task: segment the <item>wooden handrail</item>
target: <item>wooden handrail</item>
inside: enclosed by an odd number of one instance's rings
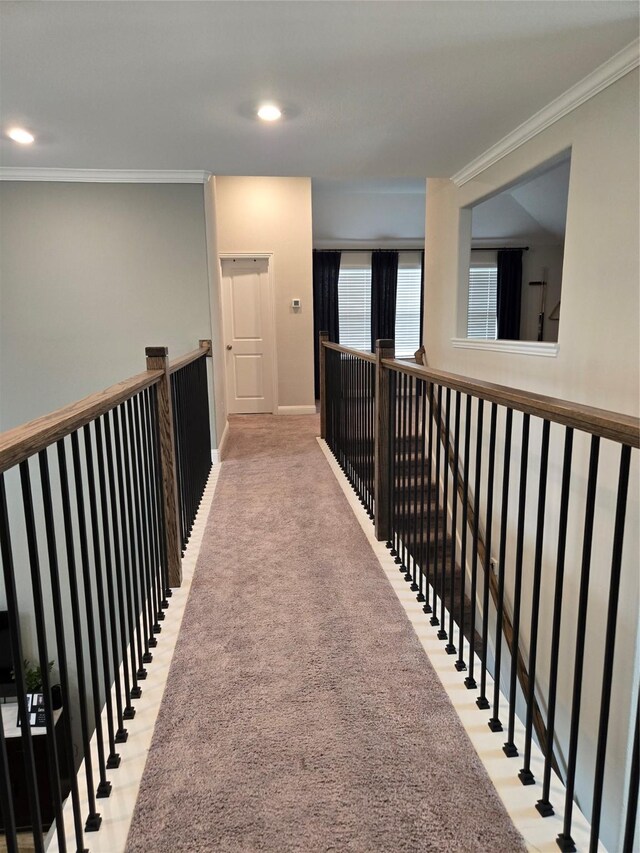
[[[571,402],[526,391],[486,382],[393,359],[385,359],[381,362],[385,367],[468,394],[557,423],[574,428],[636,448],[640,448],[640,418]]]
[[[156,384],[165,373],[161,370],[148,370],[135,376],[117,383],[102,391],[95,393],[46,415],[4,432],[0,434],[0,474],[18,464],[99,417],[146,388]]]
[[[376,356],[372,353],[352,348],[347,347],[328,341],[323,341],[322,344],[325,348],[331,349],[345,354],[354,356],[372,363],[376,363]]]
[[[199,348],[192,351],[182,356],[170,361],[168,365],[168,371],[170,375],[182,368],[202,357],[207,357],[211,355],[211,340],[201,340]]]

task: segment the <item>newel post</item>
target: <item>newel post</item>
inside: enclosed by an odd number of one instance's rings
[[[323,345],[323,341],[329,341],[329,333],[322,330],[319,334],[319,374],[320,396],[320,431],[322,439],[326,439],[327,409],[326,380],[326,350]]]
[[[391,408],[390,377],[391,371],[382,364],[382,359],[395,359],[395,344],[393,340],[381,339],[376,341],[375,415],[374,448],[374,486],[375,508],[375,534],[378,541],[389,541],[391,537],[390,515],[391,511],[391,461],[390,457],[391,443]]]
[[[157,412],[159,435],[163,512],[165,527],[164,534],[167,559],[167,581],[169,587],[180,587],[182,580],[181,554],[179,526],[179,512],[176,467],[172,402],[169,369],[168,351],[167,347],[146,347],[147,370],[164,370],[164,375],[157,384]]]

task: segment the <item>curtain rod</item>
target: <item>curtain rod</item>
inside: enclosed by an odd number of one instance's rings
[[[487,246],[489,247],[481,246],[471,247],[471,251],[529,251],[529,246],[513,247],[505,247]]]
[[[322,249],[314,248],[313,251],[330,251],[348,253],[352,252],[357,253],[361,253],[377,251],[391,251],[414,252],[424,251],[424,249],[416,247],[402,248],[355,248],[347,247],[349,248],[333,249]]]

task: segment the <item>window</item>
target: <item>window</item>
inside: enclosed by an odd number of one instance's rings
[[[467,325],[467,338],[495,340],[497,336],[497,306],[496,302],[497,288],[497,263],[473,263],[469,271],[469,291]]]
[[[338,284],[339,336],[341,345],[371,352],[371,263],[369,254],[344,252],[342,256]],[[413,355],[420,345],[421,262],[421,252],[399,252],[396,306],[395,335],[396,355],[402,357]]]
[[[412,356],[421,345],[420,338],[421,275],[421,257],[419,252],[400,252],[399,257],[396,304],[395,337],[395,351],[397,357],[403,357]]]
[[[371,352],[371,275],[370,262],[367,255],[361,255],[356,263],[350,262],[348,256],[341,261],[338,285],[339,330],[340,345]],[[366,265],[362,262],[366,259]]]

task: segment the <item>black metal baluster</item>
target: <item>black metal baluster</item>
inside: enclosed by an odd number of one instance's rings
[[[397,555],[394,562],[399,566],[399,571],[404,573],[404,522],[405,500],[405,451],[406,431],[405,427],[406,421],[406,405],[405,376],[402,372],[398,374],[398,382],[399,404],[400,405],[398,431],[398,476],[399,506]]]
[[[389,501],[389,538],[386,543],[391,556],[395,556],[395,536],[397,515],[396,511],[397,501],[397,487],[396,478],[397,464],[396,460],[397,448],[396,432],[397,428],[396,372],[390,369],[389,374],[389,422],[388,426],[389,436],[389,486],[390,490]],[[376,495],[376,501],[380,500],[380,496]]]
[[[449,627],[449,641],[445,648],[448,655],[456,654],[456,648],[453,642],[454,638],[455,581],[456,573],[456,546],[457,524],[457,514],[459,475],[458,469],[459,461],[460,417],[461,391],[456,391],[455,400],[453,465],[452,500],[451,543],[450,570]]]
[[[451,389],[447,386],[445,397],[446,410],[445,415],[444,436],[445,440],[442,463],[443,491],[443,508],[441,562],[440,612],[440,629],[437,635],[439,639],[446,640],[448,636],[445,626],[446,622],[445,612],[446,592],[447,562],[448,514],[449,455],[450,447],[450,420],[451,398]],[[440,421],[442,417],[442,412],[440,408]]]
[[[7,506],[4,474],[0,473],[0,553],[2,557],[2,564],[11,648],[14,665],[13,669],[17,695],[24,704],[27,691],[23,667],[20,663],[24,660],[19,619],[19,605],[15,581],[15,571]],[[44,853],[44,845],[41,830],[42,824],[30,724],[25,713],[21,713],[20,718],[21,740],[23,752],[28,801],[32,824],[35,853]]]
[[[179,376],[179,372],[170,375],[170,386],[172,402],[172,409],[174,417],[174,439],[178,501],[178,518],[179,522],[181,551],[184,555],[186,537],[185,508],[184,493],[184,478],[180,428],[182,420],[181,420],[178,384]]]
[[[2,715],[0,712],[0,813],[3,817],[5,846],[8,853],[18,853],[18,842],[16,834],[16,828],[11,781],[9,774],[8,760]]]
[[[111,520],[112,541],[116,584],[113,590],[113,601],[115,609],[116,621],[119,627],[120,651],[120,662],[123,674],[124,686],[124,696],[126,700],[126,704],[123,710],[123,720],[134,719],[136,711],[131,704],[132,699],[129,669],[127,657],[127,633],[125,619],[125,611],[127,607],[123,586],[123,559],[121,553],[121,540],[123,539],[124,521],[119,518],[116,497],[116,480],[113,458],[113,449],[110,418],[108,413],[103,416],[105,435],[105,443],[108,479],[108,491]],[[122,551],[126,547],[122,541]],[[110,571],[107,578],[111,578]]]
[[[345,457],[347,476],[353,489],[354,487],[354,482],[352,461],[353,455],[353,418],[354,414],[353,407],[353,358],[348,354],[346,361],[347,380],[346,399],[347,411],[348,415],[347,422],[346,452]]]
[[[624,444],[621,449],[621,456],[614,533],[613,549],[611,570],[603,668],[603,677],[594,782],[594,789],[591,819],[590,853],[597,853],[600,827],[610,709],[619,596],[627,503],[631,447]]]
[[[487,659],[489,619],[489,595],[490,575],[492,570],[491,561],[494,481],[497,410],[497,404],[492,402],[490,421],[489,456],[488,467],[485,532],[485,548],[483,580],[482,631],[482,643],[480,693],[476,701],[478,708],[484,710],[490,707],[486,694]]]
[[[551,647],[547,721],[547,739],[544,769],[542,798],[536,803],[536,808],[543,817],[553,815],[554,811],[549,799],[554,750],[555,715],[557,692],[557,681],[560,641],[563,587],[566,547],[573,439],[573,429],[568,427],[565,432],[558,538]]]
[[[357,418],[356,425],[357,436],[356,447],[356,454],[358,477],[358,490],[361,504],[365,505],[364,490],[364,486],[362,472],[363,468],[362,464],[363,442],[363,389],[362,382],[363,378],[362,367],[364,363],[361,359],[355,359],[356,379],[356,414]]]
[[[517,536],[516,546],[513,630],[513,650],[511,656],[509,702],[508,738],[503,747],[503,752],[509,757],[514,757],[519,754],[514,742],[517,675],[522,577],[523,548],[526,504],[526,496],[530,415],[524,413],[522,427],[521,462],[520,469],[519,500]]]
[[[500,684],[501,672],[504,605],[505,571],[506,549],[508,530],[508,510],[511,446],[513,411],[509,407],[506,412],[504,451],[503,458],[503,473],[501,503],[501,524],[498,566],[498,599],[497,603],[495,665],[493,701],[493,714],[488,723],[490,729],[495,732],[503,731],[502,724],[499,717]]]
[[[135,617],[135,628],[138,659],[137,680],[144,680],[148,677],[144,665],[145,661],[147,631],[146,612],[144,607],[143,564],[139,501],[137,480],[133,456],[134,452],[132,413],[129,399],[120,409],[127,497],[129,533],[129,537],[132,544],[131,554],[132,564],[132,580]]]
[[[20,463],[19,467],[28,553],[39,662],[45,706],[47,765],[57,833],[61,840],[60,845],[62,850],[66,851],[66,839],[64,825],[60,764],[52,701],[49,663],[50,659],[42,584],[42,577],[38,547],[38,539],[34,509],[29,464],[27,460]],[[69,704],[65,702],[65,716],[68,720],[70,709]],[[63,667],[62,652],[58,648],[59,665]],[[20,665],[15,660],[14,673]],[[19,698],[25,694],[18,693]]]
[[[542,438],[538,498],[537,527],[534,562],[534,574],[532,596],[532,606],[530,630],[530,647],[528,671],[529,679],[529,686],[526,704],[524,765],[519,774],[520,781],[525,785],[534,784],[535,780],[530,768],[533,715],[535,703],[535,680],[536,676],[538,629],[542,568],[542,558],[545,520],[546,492],[548,461],[550,424],[549,420],[544,420]]]
[[[117,483],[118,508],[120,520],[120,534],[122,542],[122,566],[123,570],[120,574],[123,593],[122,602],[126,611],[121,618],[126,620],[126,627],[128,635],[132,685],[129,694],[129,699],[137,699],[141,697],[142,691],[138,683],[137,672],[141,661],[136,662],[136,640],[141,650],[140,639],[134,628],[134,605],[132,585],[132,569],[135,559],[135,549],[133,537],[133,532],[125,496],[125,491],[128,478],[126,470],[123,466],[123,445],[126,441],[125,425],[122,421],[122,440],[120,432],[120,416],[124,419],[124,406],[112,410],[115,457],[114,464]],[[139,625],[136,614],[135,624]]]
[[[468,394],[466,400],[465,425],[465,441],[464,450],[463,473],[462,519],[461,528],[461,569],[459,599],[459,639],[458,658],[455,664],[456,671],[463,671],[467,668],[464,659],[464,634],[465,612],[465,593],[467,550],[467,536],[469,489],[470,444],[472,409],[472,397]]]
[[[440,504],[440,478],[441,456],[441,435],[442,413],[442,386],[438,386],[437,397],[436,446],[436,459],[434,493],[434,501],[435,505],[434,518],[433,561],[433,612],[429,622],[433,627],[440,624],[437,614],[436,594],[441,594],[442,590],[438,583],[438,572],[440,545],[439,526]]]
[[[418,462],[419,458],[418,440],[419,434],[419,413],[418,380],[412,377],[411,380],[414,405],[412,436],[412,497],[411,501],[412,521],[411,548],[412,569],[410,577],[411,583],[411,591],[419,592],[420,588],[417,582],[418,531],[419,493],[419,478],[418,474],[419,468]]]
[[[409,557],[408,552],[409,518],[410,472],[410,438],[409,434],[410,424],[409,410],[410,406],[410,376],[403,374],[404,393],[403,398],[403,439],[402,443],[403,475],[402,524],[402,546],[400,571],[407,577]]]
[[[432,482],[433,478],[432,451],[433,429],[433,383],[429,382],[427,386],[429,398],[428,409],[428,423],[427,476],[427,504],[425,554],[425,602],[423,606],[423,611],[426,615],[432,612],[432,607],[430,603],[431,571],[431,540],[433,500]],[[435,609],[435,580],[433,581],[432,592],[433,609]]]
[[[153,621],[152,634],[161,634],[161,627],[159,623],[164,617],[160,607],[161,597],[157,582],[161,555],[162,543],[158,532],[155,497],[155,465],[151,448],[150,427],[150,395],[148,388],[143,393],[141,402],[142,438],[144,450],[144,459],[146,464],[144,481],[146,490],[151,549],[151,562],[149,568],[150,587],[152,592]]]
[[[115,743],[127,742],[128,733],[124,725],[122,696],[120,678],[120,661],[115,598],[113,580],[113,569],[110,539],[110,527],[107,490],[101,420],[97,418],[94,423],[96,441],[98,476],[103,535],[104,555],[104,569],[106,582],[108,605],[109,637],[112,655],[116,706],[116,712],[118,727],[115,736]]]
[[[369,366],[369,469],[370,517],[374,518],[376,495],[375,497],[374,476],[374,451],[375,429],[374,423],[375,413],[375,365],[370,363]]]
[[[573,851],[575,847],[571,834],[571,830],[579,729],[582,693],[584,654],[593,535],[600,440],[596,435],[591,438],[591,446],[585,512],[584,534],[576,632],[576,647],[574,665],[573,686],[569,745],[565,786],[565,803],[562,833],[557,838],[558,845],[562,850]]]
[[[472,536],[472,555],[470,601],[470,622],[468,675],[465,679],[464,683],[467,689],[477,689],[477,684],[474,677],[475,657],[475,640],[477,580],[478,547],[480,500],[482,451],[483,417],[484,400],[478,398],[477,413],[475,471],[474,494],[474,512]]]
[[[62,726],[68,760],[71,764],[74,750],[71,720],[71,711],[72,707],[68,673],[66,642],[55,531],[55,525],[50,482],[47,449],[38,453],[50,577],[56,641],[58,656],[58,666],[63,703]],[[70,768],[69,776],[76,847],[78,853],[84,853],[84,838],[82,818],[76,773]],[[46,697],[51,700],[50,686],[41,665],[41,675]]]
[[[96,635],[94,623],[93,600],[84,496],[78,432],[73,432],[71,436],[71,442],[77,515],[78,519],[78,531],[83,581],[83,586],[89,653],[94,728],[98,755],[99,783],[96,790],[96,798],[105,798],[111,794],[111,783],[107,780],[102,723]],[[91,827],[86,827],[87,831],[91,831]]]
[[[101,823],[101,816],[97,813],[93,783],[93,765],[90,746],[90,737],[87,708],[87,690],[85,676],[85,663],[83,647],[82,626],[78,590],[78,577],[76,565],[75,550],[65,445],[63,438],[57,442],[58,462],[67,562],[69,577],[69,591],[71,606],[76,666],[76,674],[78,686],[81,734],[86,777],[89,812],[85,824],[85,831],[97,831]]]
[[[144,559],[142,575],[145,589],[143,605],[147,613],[146,640],[147,649],[154,648],[158,645],[154,635],[155,619],[154,590],[151,573],[151,568],[154,558],[154,550],[148,482],[146,476],[148,469],[148,460],[143,432],[144,428],[144,391],[133,399],[135,430],[136,464],[142,521],[142,532]],[[145,663],[151,663],[153,658],[152,652],[148,651],[143,659]]]
[[[640,778],[640,747],[639,740],[640,718],[640,694],[636,706],[636,712],[632,753],[632,761],[630,771],[628,798],[622,853],[633,853],[633,847],[634,843],[638,810],[638,798]]]
[[[421,403],[421,412],[419,432],[420,466],[420,525],[418,554],[419,558],[419,589],[416,597],[418,602],[422,603],[426,602],[426,594],[425,555],[426,550],[425,541],[425,494],[426,486],[425,479],[426,473],[425,430],[427,413],[426,402],[426,384],[423,379],[418,381]]]
[[[417,590],[411,571],[411,562],[414,545],[412,537],[412,521],[415,514],[415,501],[414,494],[415,490],[414,475],[414,437],[413,433],[414,415],[414,391],[414,380],[413,376],[407,376],[408,392],[409,397],[408,406],[408,429],[406,450],[407,456],[406,468],[407,472],[407,497],[406,552],[406,564],[405,581],[412,583],[411,590]]]
[[[393,445],[391,456],[392,467],[393,511],[392,546],[390,554],[395,558],[394,562],[398,563],[398,558],[400,547],[400,513],[401,491],[401,405],[402,375],[395,371],[391,371],[391,379],[393,391],[393,404],[391,408]]]

